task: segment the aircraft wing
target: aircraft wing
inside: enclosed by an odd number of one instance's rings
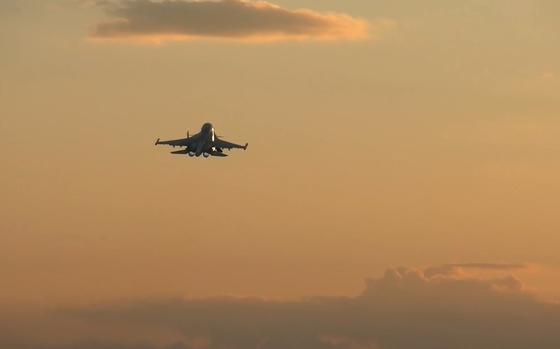
[[[229,142],[216,138],[213,143],[216,148],[232,150],[230,149],[242,149],[246,150],[248,145],[248,143],[247,142],[244,146]]]
[[[167,145],[175,147],[177,146],[184,147],[188,147],[192,144],[196,142],[197,138],[197,135],[193,135],[193,136],[186,138],[174,140],[165,141],[161,141],[159,138],[156,142],[155,145]]]

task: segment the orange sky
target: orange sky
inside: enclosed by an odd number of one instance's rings
[[[547,296],[557,295],[559,284],[551,279],[559,265],[559,141],[560,55],[556,2],[520,0],[479,2],[399,1],[278,1],[274,3],[290,10],[308,8],[320,13],[334,12],[371,23],[369,40],[293,41],[258,43],[227,42],[210,37],[193,42],[166,42],[156,46],[123,42],[105,43],[90,39],[96,25],[110,19],[104,9],[77,1],[6,1],[0,7],[0,155],[3,164],[0,179],[0,304],[35,302],[50,304],[156,297],[233,295],[290,298],[314,295],[353,295],[362,291],[364,277],[381,275],[387,267],[473,262],[531,263],[546,273],[526,272],[530,284]],[[208,120],[225,139],[251,144],[246,152],[235,152],[227,159],[182,159],[152,145],[156,138],[178,138],[195,131]]]

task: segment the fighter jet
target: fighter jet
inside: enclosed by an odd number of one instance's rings
[[[224,157],[228,156],[223,152],[225,148],[226,150],[236,149],[247,149],[248,143],[243,146],[222,140],[216,135],[214,127],[211,123],[205,123],[202,127],[200,132],[192,136],[191,137],[187,131],[187,138],[166,141],[162,141],[158,138],[155,145],[167,145],[175,147],[185,147],[185,149],[171,152],[173,154],[178,154],[187,155],[190,157],[198,157],[201,155],[206,158],[211,156]]]

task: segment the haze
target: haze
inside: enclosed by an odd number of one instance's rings
[[[329,20],[308,30],[304,21],[278,35],[278,29],[248,28],[232,37],[225,27],[218,34],[197,28],[173,28],[173,35],[152,24],[158,34],[146,40],[135,33],[112,40],[96,39],[98,25],[112,21],[110,9],[82,1],[7,1],[0,4],[0,156],[3,162],[0,177],[0,304],[15,307],[19,304],[70,305],[123,300],[252,296],[284,300],[312,296],[355,296],[363,291],[365,277],[380,277],[386,269],[402,265],[424,268],[455,263],[520,263],[516,273],[536,295],[556,300],[560,292],[556,271],[559,265],[560,132],[560,88],[559,3],[544,0],[444,1],[278,0],[273,3],[287,10],[312,9],[313,21]],[[209,120],[227,140],[251,143],[249,149],[224,159],[193,159],[173,156],[153,146],[154,140],[180,138]],[[336,27],[344,18],[344,32]]]

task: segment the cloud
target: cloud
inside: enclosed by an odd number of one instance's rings
[[[523,264],[490,263],[457,263],[455,264],[447,264],[440,266],[436,266],[427,268],[424,272],[427,276],[432,276],[436,275],[441,274],[445,275],[454,274],[466,269],[474,269],[488,271],[500,271],[527,269],[527,266]]]
[[[452,273],[428,275],[426,269],[396,268],[387,270],[382,277],[367,279],[365,291],[355,297],[327,298],[312,298],[299,301],[270,301],[252,298],[231,298],[192,300],[157,300],[112,304],[54,312],[42,319],[27,320],[27,324],[9,319],[0,325],[0,346],[15,349],[114,349],[195,349],[250,348],[269,349],[292,348],[321,349],[465,349],[469,348],[486,349],[504,348],[517,349],[535,348],[546,349],[560,348],[560,305],[541,301],[526,291],[520,280],[508,274],[493,278],[467,277],[460,273]],[[482,268],[494,266],[482,264]]]
[[[368,34],[368,22],[345,14],[335,13],[320,13],[309,10],[288,10],[264,1],[232,0],[213,1],[209,0],[198,1],[192,0],[165,0],[161,1],[147,0],[124,0],[116,3],[105,1],[97,3],[112,19],[97,25],[92,35],[94,39],[105,40],[121,40],[147,42],[157,42],[213,39],[252,42],[263,42],[297,40],[353,40],[364,39]],[[379,21],[378,27],[389,27],[393,24],[389,20]]]

